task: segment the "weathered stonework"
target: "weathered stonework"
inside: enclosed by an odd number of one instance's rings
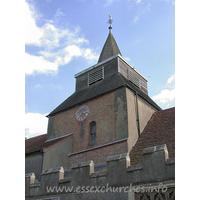
[[[157,146],[143,149],[143,164],[130,166],[130,161],[129,154],[126,153],[108,157],[107,162],[107,169],[108,170],[96,173],[94,171],[94,164],[92,160],[74,164],[69,175],[69,172],[65,178],[64,175],[64,171],[62,167],[46,170],[41,175],[41,182],[38,183],[33,173],[27,174],[25,175],[26,183],[26,199],[52,199],[57,198],[61,200],[66,199],[114,199],[118,200],[125,199],[129,200],[138,199],[142,195],[155,195],[153,196],[163,195],[162,189],[166,188],[165,195],[167,200],[174,196],[175,165],[174,160],[168,158],[168,153],[166,145]],[[161,193],[155,191],[150,193],[142,191],[145,189],[160,188]],[[105,192],[93,192],[97,188]],[[66,192],[66,188],[73,188],[73,190]],[[112,189],[118,192],[111,192]],[[61,188],[56,191],[56,189]]]

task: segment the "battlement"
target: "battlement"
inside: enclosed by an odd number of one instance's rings
[[[60,167],[43,171],[41,175],[41,182],[38,182],[35,178],[34,173],[30,173],[25,175],[25,182],[26,190],[25,188],[26,198],[43,196],[48,197],[54,195],[61,196],[65,195],[69,199],[77,199],[78,197],[82,199],[86,199],[83,193],[76,193],[74,190],[67,192],[65,190],[61,191],[51,190],[53,191],[47,191],[48,188],[59,187],[72,188],[100,187],[104,187],[109,184],[110,187],[124,186],[144,184],[151,183],[156,183],[170,181],[174,181],[175,177],[175,162],[174,158],[169,159],[167,147],[164,143],[163,145],[143,149],[143,160],[142,164],[130,165],[130,158],[128,153],[112,156],[108,157],[107,162],[107,169],[103,171],[94,172],[94,163],[92,160],[80,163],[77,163],[73,165],[69,174],[64,175],[64,171],[63,167]],[[73,195],[77,196],[72,198],[72,194]]]

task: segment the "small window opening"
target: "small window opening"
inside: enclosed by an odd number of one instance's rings
[[[90,145],[94,145],[96,142],[96,122],[91,122],[90,127]]]

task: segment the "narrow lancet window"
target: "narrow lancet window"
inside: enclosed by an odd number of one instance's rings
[[[90,145],[94,145],[96,142],[96,122],[91,122],[90,125]]]

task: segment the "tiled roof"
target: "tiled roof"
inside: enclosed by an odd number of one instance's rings
[[[25,154],[33,153],[38,152],[42,150],[48,151],[49,146],[50,148],[56,145],[58,145],[67,139],[67,138],[70,134],[67,135],[63,137],[57,138],[47,141],[47,134],[42,134],[44,135],[41,135],[28,139],[25,140]]]
[[[119,73],[116,73],[92,85],[88,88],[83,89],[79,90],[74,93],[51,112],[48,116],[50,116],[62,111],[69,109],[72,107],[89,100],[93,98],[95,98],[99,96],[117,89],[121,87],[127,87],[136,92],[151,105],[157,109],[157,110],[161,110],[161,108],[147,95],[143,92],[137,87]]]
[[[142,163],[142,154],[143,148],[151,147],[153,146],[165,144],[167,145],[170,159],[171,158],[175,157],[175,108],[172,108],[160,111],[154,113],[149,121],[146,126],[140,137],[136,143],[133,147],[130,153],[131,163],[131,165]]]
[[[43,149],[44,144],[47,139],[47,134],[42,134],[44,135],[41,135],[28,139],[25,140],[25,154],[31,153],[33,152],[37,152]]]
[[[110,32],[105,43],[100,55],[98,62],[99,63],[115,55],[120,54],[121,56],[121,53],[117,44],[111,32]]]

